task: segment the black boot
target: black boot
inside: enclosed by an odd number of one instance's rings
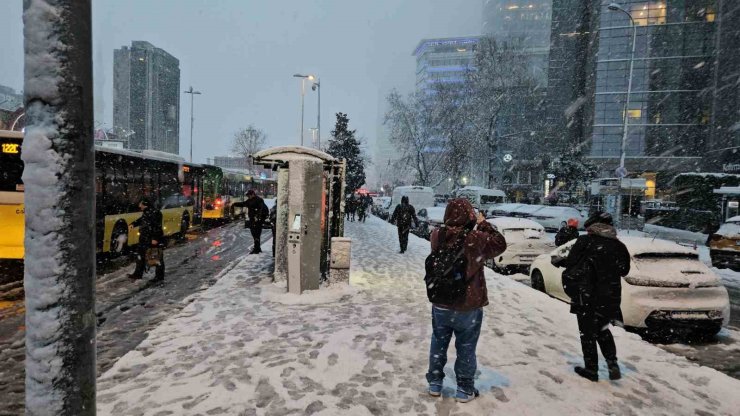
[[[613,361],[607,361],[609,376],[610,380],[617,380],[621,379],[621,371],[617,361]]]
[[[578,366],[577,365],[574,369],[575,373],[582,377],[594,382],[598,382],[598,375],[597,371]]]

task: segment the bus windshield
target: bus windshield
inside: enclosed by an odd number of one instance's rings
[[[21,178],[23,170],[23,163],[21,159],[21,150],[22,138],[14,137],[9,137],[1,132],[0,133],[0,192],[23,192],[23,183]]]

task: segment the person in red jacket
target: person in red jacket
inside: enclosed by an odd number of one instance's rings
[[[475,210],[467,199],[456,199],[449,202],[446,208],[444,218],[444,241],[440,241],[440,228],[433,230],[430,237],[432,251],[440,246],[456,241],[462,233],[467,233],[464,242],[464,254],[466,262],[466,278],[468,282],[466,295],[452,305],[432,304],[432,334],[429,359],[429,367],[426,377],[429,384],[429,394],[438,397],[441,393],[444,375],[443,369],[447,360],[447,349],[454,333],[457,356],[454,367],[457,381],[457,391],[455,399],[459,402],[469,402],[480,394],[474,385],[474,378],[477,366],[476,355],[476,347],[480,333],[483,314],[482,308],[488,304],[487,290],[483,268],[486,261],[500,255],[506,248],[506,240],[480,213],[476,216]]]

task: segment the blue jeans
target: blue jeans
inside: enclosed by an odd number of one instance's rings
[[[480,333],[483,315],[482,308],[471,311],[461,312],[443,309],[432,306],[432,323],[433,329],[431,341],[429,360],[429,369],[426,375],[427,381],[431,384],[442,384],[444,376],[444,367],[447,361],[447,350],[453,334],[455,335],[455,345],[457,353],[454,369],[457,381],[457,389],[471,395],[474,390],[474,377],[477,369],[476,348]]]

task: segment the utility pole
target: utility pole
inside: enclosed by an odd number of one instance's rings
[[[191,85],[188,90],[183,92],[191,95],[191,107],[190,130],[190,154],[189,161],[192,162],[193,138],[194,114],[194,95],[199,95],[202,93],[199,91],[195,91]]]
[[[94,288],[95,276],[95,249],[93,111],[91,0],[57,0],[33,1],[25,0],[24,5],[24,56],[25,64],[24,95],[26,123],[22,157],[25,164],[23,176],[25,212],[25,272],[26,342],[25,415],[96,415],[95,314]]]

